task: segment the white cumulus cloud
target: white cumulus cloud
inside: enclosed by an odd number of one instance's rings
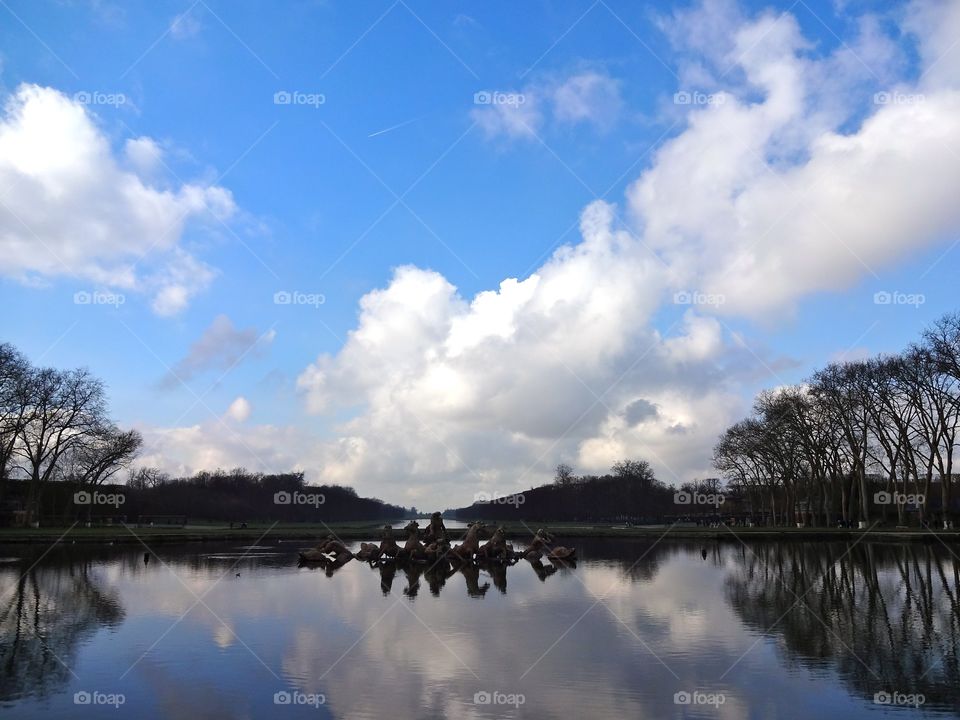
[[[225,221],[237,210],[230,191],[215,185],[185,183],[169,189],[144,180],[161,158],[158,145],[147,137],[128,141],[121,157],[115,155],[109,141],[86,108],[53,88],[24,84],[6,99],[0,119],[0,244],[4,259],[0,273],[32,285],[60,277],[76,278],[109,287],[150,293],[155,311],[165,315],[177,313],[214,278],[214,271],[182,247],[181,240],[187,223],[210,215]]]

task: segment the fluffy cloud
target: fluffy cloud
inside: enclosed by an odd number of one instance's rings
[[[124,149],[125,156],[140,176],[148,176],[156,171],[162,162],[163,151],[156,141],[148,137],[140,137],[127,140]]]
[[[398,268],[390,285],[362,298],[359,323],[337,356],[322,356],[302,373],[299,383],[311,411],[322,412],[359,404],[365,410],[341,428],[342,441],[326,450],[321,470],[328,479],[393,478],[410,485],[405,503],[446,491],[462,502],[479,489],[522,489],[542,480],[561,458],[581,469],[603,471],[624,455],[641,454],[656,460],[669,480],[691,468],[689,444],[709,445],[716,427],[734,403],[713,369],[717,355],[724,352],[721,329],[715,320],[688,314],[664,337],[650,326],[663,298],[665,278],[660,261],[627,232],[613,230],[613,207],[599,201],[587,207],[581,218],[582,243],[561,250],[533,275],[521,281],[510,279],[468,302],[438,273],[410,267]],[[644,423],[637,424],[637,402],[657,405]],[[450,489],[449,480],[459,480],[462,489]]]
[[[956,121],[960,100],[955,84],[941,85],[930,81],[859,88],[859,98],[851,92],[852,81],[870,72],[849,57],[849,47],[820,61],[807,58],[807,44],[793,18],[768,15],[726,33],[732,44],[718,65],[736,66],[743,75],[742,93],[718,94],[719,101],[691,110],[688,129],[663,147],[653,166],[629,189],[628,205],[647,243],[669,263],[681,285],[726,298],[720,310],[730,314],[761,316],[784,310],[809,293],[845,289],[866,274],[878,274],[908,253],[941,240],[960,225],[960,205],[952,201],[960,188],[960,125]],[[860,112],[866,115],[855,132],[840,129]],[[884,44],[875,38],[854,44],[875,48]],[[746,99],[750,93],[762,96],[760,102]]]
[[[173,189],[157,186],[145,180],[162,156],[158,145],[147,137],[128,141],[121,159],[115,156],[109,142],[85,107],[53,89],[23,84],[6,101],[0,123],[0,245],[4,258],[0,273],[24,282],[39,283],[55,277],[77,278],[103,286],[151,293],[154,311],[170,315],[183,309],[193,295],[207,287],[215,272],[180,245],[187,222],[211,215],[224,221],[236,211],[231,193],[222,187],[187,183]]]
[[[163,385],[169,387],[185,382],[205,372],[212,370],[227,371],[248,357],[257,355],[272,343],[276,334],[273,328],[261,334],[256,328],[237,329],[227,315],[218,315],[191,346],[187,355],[178,361],[164,379]]]
[[[242,396],[238,396],[229,406],[226,413],[226,417],[237,422],[243,422],[247,420],[251,413],[252,409],[248,400]]]

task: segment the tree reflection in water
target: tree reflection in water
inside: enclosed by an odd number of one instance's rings
[[[960,615],[957,591],[960,586],[960,562],[946,549],[927,545],[833,544],[754,544],[736,549],[737,561],[726,583],[726,598],[747,627],[781,638],[788,655],[809,666],[832,665],[857,692],[872,699],[876,692],[923,693],[927,707],[960,707]]]
[[[0,566],[0,700],[6,701],[32,696],[43,697],[61,690],[69,681],[79,645],[101,626],[116,626],[124,620],[124,611],[116,595],[111,589],[102,586],[92,569],[101,563],[87,554],[83,559],[47,558],[33,567],[33,559]]]

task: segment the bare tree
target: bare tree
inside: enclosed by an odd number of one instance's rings
[[[4,343],[0,345],[0,501],[3,498],[7,479],[17,442],[26,420],[31,403],[29,390],[31,369],[28,360],[10,344]]]
[[[135,470],[130,470],[128,476],[127,485],[132,488],[139,490],[159,487],[171,481],[170,475],[156,468],[141,467]]]
[[[73,479],[83,487],[95,487],[105,483],[121,470],[128,467],[139,451],[143,442],[141,434],[135,430],[122,431],[109,424],[82,438],[73,448]]]
[[[811,382],[810,391],[830,418],[830,423],[836,427],[843,442],[838,456],[845,455],[849,465],[848,482],[841,485],[843,518],[848,521],[853,519],[853,502],[859,497],[859,518],[862,523],[869,522],[869,500],[866,481],[867,459],[867,446],[869,426],[866,406],[869,398],[869,368],[862,362],[832,363],[814,374]]]
[[[554,480],[555,484],[562,486],[571,484],[574,479],[573,468],[569,465],[565,463],[561,463],[557,465]]]
[[[60,459],[79,444],[87,434],[95,433],[106,425],[106,407],[103,384],[84,369],[64,371],[41,369],[33,372],[30,382],[31,405],[28,409],[26,421],[21,429],[17,452],[21,461],[20,467],[28,477],[30,484],[29,496],[31,520],[39,514],[41,485],[53,477]]]

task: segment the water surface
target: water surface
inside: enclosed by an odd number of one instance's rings
[[[960,704],[958,562],[944,546],[854,543],[726,544],[633,540],[567,540],[581,555],[576,567],[536,567],[524,561],[501,572],[422,573],[423,568],[394,571],[354,561],[334,572],[296,566],[298,543],[208,544],[156,548],[145,564],[143,546],[59,547],[36,561],[45,548],[0,548],[0,706],[5,717],[289,718],[658,718],[957,717]]]

